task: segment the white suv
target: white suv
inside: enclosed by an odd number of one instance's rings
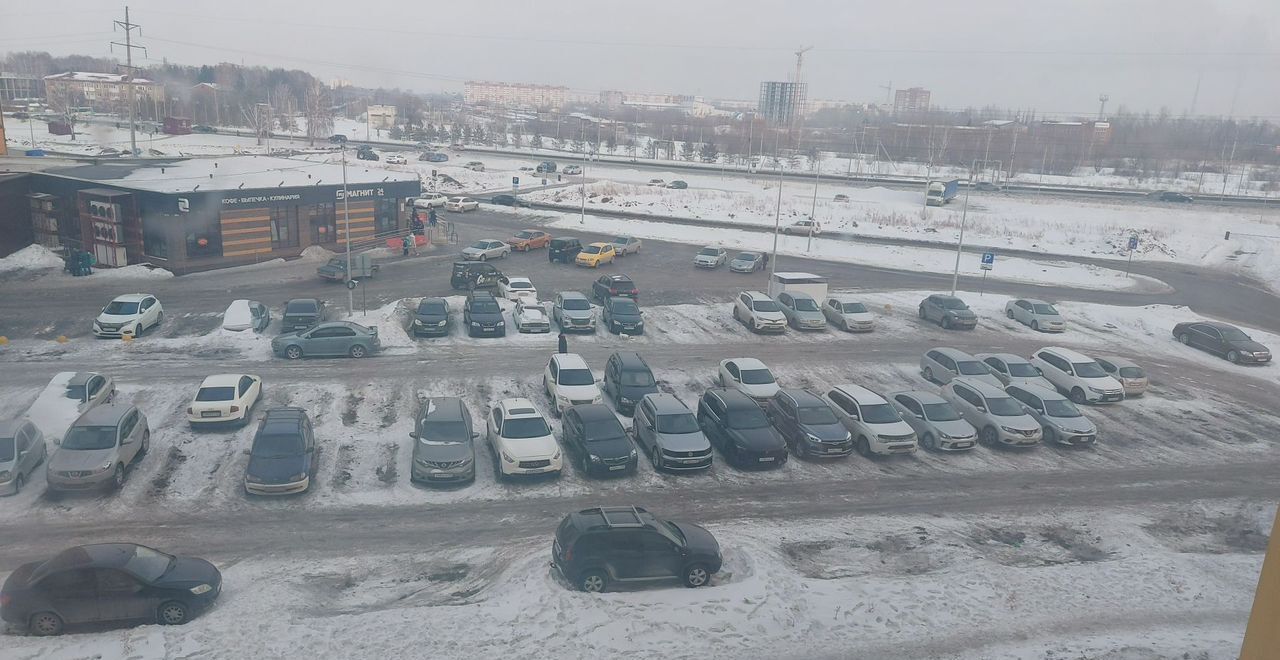
[[[763,402],[773,397],[780,389],[772,373],[764,363],[754,358],[737,358],[720,361],[718,379],[721,387],[738,389],[758,402]]]
[[[914,453],[917,449],[917,437],[912,427],[903,420],[899,412],[880,395],[856,384],[843,384],[835,387],[823,396],[836,415],[855,438],[856,448],[863,456]]]
[[[104,307],[93,323],[92,330],[96,337],[121,337],[126,334],[136,338],[145,330],[159,326],[163,317],[163,308],[156,297],[148,294],[125,294],[117,297]]]
[[[777,303],[764,293],[756,291],[743,291],[735,299],[732,315],[734,319],[744,324],[749,329],[757,333],[768,332],[781,333],[785,332],[787,325],[787,320]]]
[[[493,453],[498,479],[509,475],[559,473],[562,469],[562,453],[546,420],[530,400],[523,398],[502,399],[490,411],[487,421],[487,438]]]
[[[1122,400],[1126,397],[1122,384],[1108,374],[1094,359],[1069,349],[1058,347],[1047,347],[1034,353],[1029,360],[1057,389],[1066,394],[1075,404],[1116,402]]]
[[[575,405],[598,404],[602,402],[602,395],[591,370],[583,358],[576,354],[553,354],[545,368],[543,380],[544,390],[553,403],[555,413],[560,416],[567,408]]]

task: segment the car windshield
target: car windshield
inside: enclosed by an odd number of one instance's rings
[[[142,546],[135,546],[134,555],[123,564],[123,570],[149,582],[153,582],[168,572],[174,560],[173,556]]]
[[[826,424],[836,424],[838,421],[833,413],[826,405],[820,406],[803,407],[798,409],[798,414],[799,422],[803,424],[821,425]]]
[[[591,310],[591,306],[588,300],[580,298],[566,298],[562,300],[562,306],[563,310],[581,311]]]
[[[620,384],[624,386],[631,386],[644,387],[651,386],[655,384],[653,377],[648,371],[621,371],[619,378]]]
[[[815,312],[820,311],[815,301],[809,298],[794,298],[794,309],[798,311]]]
[[[1227,341],[1249,341],[1251,340],[1250,336],[1238,329],[1233,327],[1224,327],[1219,329],[1223,339]]]
[[[778,305],[772,300],[757,300],[752,302],[752,310],[759,312],[778,312]]]
[[[957,369],[961,375],[984,375],[989,373],[986,367],[981,362],[975,361],[957,361]]]
[[[86,385],[82,384],[80,385],[68,385],[64,393],[64,397],[81,403],[87,399]]]
[[[234,399],[235,395],[235,387],[231,386],[223,387],[202,387],[197,393],[195,400],[203,402],[222,401],[229,401]]]
[[[104,308],[104,313],[110,315],[133,315],[138,313],[140,302],[133,302],[113,301]]]
[[[661,433],[678,434],[694,433],[699,431],[699,426],[695,417],[692,413],[684,413],[661,415],[657,416],[656,425],[657,431]]]
[[[851,314],[856,313],[865,313],[867,310],[864,304],[859,302],[854,302],[850,303],[843,303],[841,306],[843,313]]]
[[[1026,362],[1008,362],[1006,365],[1010,375],[1014,377],[1029,378],[1040,376],[1040,374],[1034,366]]]
[[[67,433],[61,445],[63,450],[95,450],[108,449],[115,446],[117,430],[116,426],[73,426]]]
[[[958,412],[948,403],[944,403],[923,404],[923,411],[926,419],[932,421],[938,422],[949,421],[956,421],[961,418]]]
[[[628,237],[624,236],[619,236],[614,238],[612,242],[616,244],[622,244],[624,245],[633,240]]]
[[[596,245],[589,245],[583,248],[582,252],[589,254],[596,254],[600,253],[602,248]]]
[[[528,417],[524,418],[507,419],[502,426],[502,437],[510,439],[525,439],[542,437],[552,434],[545,420],[541,417]]]
[[[1051,417],[1070,418],[1081,417],[1082,413],[1071,401],[1064,399],[1044,399],[1045,414]]]
[[[615,300],[612,304],[612,310],[614,314],[633,315],[638,313],[638,308],[636,304],[628,300]]]
[[[0,437],[0,463],[10,462],[15,459],[16,454],[15,439],[10,437],[6,438]]]
[[[753,261],[759,258],[759,254],[748,252],[738,253],[734,260],[743,261]]]
[[[441,315],[447,313],[447,307],[445,303],[438,301],[424,301],[419,304],[418,311],[419,314],[424,314]]]
[[[945,309],[958,310],[967,309],[967,305],[960,300],[955,298],[946,298],[938,300],[938,305]]]
[[[740,371],[740,379],[742,383],[750,385],[767,384],[776,382],[773,375],[766,367],[761,369],[745,369]]]
[[[750,429],[763,428],[769,426],[769,422],[763,411],[759,407],[753,406],[753,407],[734,411],[728,415],[729,426],[734,429]]]
[[[301,454],[303,450],[303,440],[301,436],[296,434],[269,434],[257,436],[254,441],[251,452],[252,456],[262,458],[281,458]]]
[[[513,280],[508,281],[508,289],[532,289],[533,285],[529,282],[525,281]]]
[[[1073,369],[1078,377],[1085,378],[1098,378],[1108,376],[1105,371],[1097,362],[1072,363]]]
[[[597,421],[584,422],[583,437],[589,442],[594,442],[621,439],[626,438],[626,433],[619,421],[615,418],[608,418]]]
[[[520,231],[515,234],[516,238],[522,239],[526,239],[533,238],[534,234],[530,232],[526,231]]]
[[[465,423],[461,421],[425,421],[422,426],[422,432],[419,440],[425,443],[448,443],[453,444],[466,442],[470,439],[467,432]]]
[[[875,424],[883,424],[901,421],[901,417],[893,407],[886,403],[861,405],[862,418],[866,423]]]
[[[1146,377],[1144,370],[1138,367],[1121,367],[1118,371],[1119,375],[1124,378],[1131,378],[1138,379]]]
[[[715,248],[707,247],[700,250],[698,254],[702,256],[719,256],[719,251]]]
[[[1034,313],[1042,315],[1058,315],[1058,311],[1050,304],[1033,304]]]
[[[316,310],[316,304],[310,301],[290,301],[285,308],[285,314],[295,314],[314,313]]]
[[[1009,397],[995,397],[991,398],[987,398],[988,409],[991,414],[998,416],[1019,416],[1024,414],[1021,408],[1013,398]]]
[[[501,311],[496,301],[488,300],[478,300],[472,302],[471,309],[471,313],[497,313]]]
[[[474,243],[469,247],[482,250],[489,248],[489,241],[479,241]]]
[[[573,386],[579,386],[590,385],[594,383],[594,378],[590,369],[562,369],[559,371],[558,382],[560,385]]]

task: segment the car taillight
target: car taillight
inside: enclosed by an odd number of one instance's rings
[[[0,593],[0,607],[8,607],[11,603],[11,599],[10,595],[6,594]]]
[[[566,561],[572,561],[572,546],[568,547],[569,548],[562,549],[562,558]]]
[[[609,291],[611,295],[617,295],[619,291],[615,288],[610,288]]]

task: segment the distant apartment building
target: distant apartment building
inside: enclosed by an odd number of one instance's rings
[[[116,112],[127,111],[128,90],[131,83],[134,88],[135,100],[139,108],[148,108],[165,103],[165,94],[163,84],[143,78],[135,78],[130,82],[129,77],[121,74],[114,74],[87,72],[68,72],[43,77],[46,101],[54,111],[63,111],[75,107],[90,107],[96,112]]]
[[[609,109],[617,109],[622,106],[626,98],[626,93],[618,90],[608,90],[599,92],[598,103]]]
[[[20,99],[44,98],[43,80],[38,76],[7,72],[0,72],[0,103],[10,102]]]
[[[928,89],[917,87],[897,90],[894,95],[894,114],[900,114],[926,112],[930,109],[931,93]]]
[[[757,110],[768,122],[776,124],[789,124],[800,117],[804,112],[807,89],[807,83],[772,81],[761,82]]]
[[[467,81],[464,85],[464,101],[469,104],[479,104],[484,103],[503,106],[525,106],[538,108],[549,107],[559,107],[564,105],[569,92],[568,87],[535,84],[480,81]]]
[[[367,111],[369,127],[376,130],[389,130],[395,125],[397,113],[397,107],[389,105],[369,105]]]
[[[1102,146],[1110,142],[1112,135],[1112,128],[1109,122],[1103,121],[1041,121],[1037,133],[1040,138],[1051,143]]]

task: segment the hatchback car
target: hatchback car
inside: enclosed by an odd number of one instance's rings
[[[596,319],[594,310],[588,298],[582,293],[574,291],[557,292],[552,309],[552,318],[563,332],[583,332],[594,333],[596,329]]]
[[[705,470],[711,467],[713,461],[711,445],[699,426],[696,416],[675,396],[667,393],[652,393],[644,396],[636,408],[632,429],[634,437],[640,449],[649,456],[655,470],[688,471]]]
[[[1122,384],[1110,375],[1092,358],[1066,348],[1056,347],[1047,347],[1036,352],[1029,360],[1055,388],[1068,395],[1072,401],[1078,404],[1091,403],[1105,403],[1122,401],[1125,395]]]
[[[779,309],[778,303],[762,292],[756,291],[745,291],[739,293],[735,298],[731,316],[755,333],[785,333],[787,325],[786,315]]]
[[[459,212],[478,210],[480,204],[477,200],[467,197],[452,197],[446,203],[444,207],[446,211]]]
[[[864,456],[914,453],[917,449],[917,437],[912,427],[903,421],[897,410],[878,394],[864,387],[854,384],[842,384],[828,391],[824,398],[836,415],[854,437],[856,449]]]
[[[266,306],[257,301],[239,299],[233,301],[224,313],[222,328],[229,331],[238,332],[246,330],[251,330],[255,332],[263,332],[270,323],[270,312]]]
[[[745,273],[750,273],[762,270],[765,266],[765,261],[764,257],[761,253],[748,251],[737,254],[729,263],[729,268],[731,272]]]
[[[604,264],[612,263],[614,261],[616,254],[614,247],[611,243],[596,242],[583,247],[577,254],[574,260],[575,265],[596,268]]]
[[[633,298],[612,296],[604,298],[601,310],[601,321],[611,334],[644,335],[645,327],[641,311]]]
[[[451,287],[456,290],[469,290],[498,287],[505,275],[493,265],[478,261],[462,261],[453,263],[450,281]]]
[[[679,579],[688,587],[703,587],[722,566],[721,550],[714,537],[704,528],[687,523],[662,520],[640,507],[598,507],[569,514],[558,526],[552,548],[552,564],[560,575],[580,590],[593,593],[606,591],[613,582],[628,582]]]
[[[811,235],[815,236],[821,234],[821,227],[819,223],[812,220],[801,220],[782,228],[782,233],[789,235],[793,234],[802,236]]]
[[[578,254],[582,251],[583,247],[580,239],[571,237],[558,237],[552,239],[548,245],[548,261],[554,263],[556,262],[565,263],[575,262]]]
[[[943,329],[954,329],[971,330],[975,328],[977,323],[977,316],[962,300],[954,296],[939,294],[934,294],[925,298],[919,305],[919,317],[923,320],[937,322]]]
[[[257,495],[284,495],[306,492],[314,480],[317,468],[317,453],[312,424],[305,410],[293,406],[268,410],[260,422],[253,439],[243,481],[246,493]]]
[[[128,543],[103,543],[70,548],[47,560],[23,564],[11,573],[0,590],[0,618],[37,636],[59,635],[69,627],[85,624],[122,623],[154,623],[164,625],[182,625],[211,605],[220,593],[222,578],[217,568],[203,559],[169,555],[145,546]]]
[[[942,387],[941,394],[978,432],[979,441],[988,446],[1028,447],[1039,444],[1043,434],[1040,424],[1023,410],[1018,402],[1001,389],[984,382],[961,377],[953,380]]]
[[[272,349],[275,355],[289,359],[299,359],[305,357],[338,357],[347,356],[358,359],[380,352],[381,346],[377,327],[367,327],[350,321],[332,321],[321,323],[303,331],[283,334],[272,339]]]
[[[765,407],[765,413],[790,447],[801,457],[820,458],[848,456],[853,450],[852,434],[840,421],[821,397],[807,390],[783,388],[771,397]]]
[[[46,463],[46,476],[49,491],[53,493],[103,489],[118,490],[123,486],[128,469],[145,455],[149,448],[150,431],[147,417],[134,406],[122,403],[112,403],[98,406],[85,413],[71,425],[63,438],[54,441],[59,447]]]
[[[1143,396],[1149,384],[1148,377],[1144,369],[1129,359],[1115,356],[1102,356],[1095,359],[1105,372],[1120,382],[1124,388],[1126,397],[1137,396]]]
[[[916,432],[920,446],[928,450],[951,451],[965,451],[973,448],[976,443],[976,431],[951,404],[936,394],[922,391],[906,391],[889,394],[886,398],[899,412],[904,420]]]
[[[528,203],[515,195],[509,194],[499,194],[491,197],[489,201],[493,204],[502,206],[515,207],[523,207],[528,206]]]
[[[1007,393],[1022,404],[1025,411],[1041,424],[1044,441],[1069,446],[1090,446],[1096,444],[1097,428],[1071,401],[1055,390],[1033,385],[1011,385],[1006,388]]]
[[[669,189],[687,189],[688,185],[686,181],[680,180],[674,180],[665,185]]]
[[[536,302],[538,297],[537,290],[530,279],[526,277],[509,276],[499,281],[498,290],[498,296],[513,302],[520,300],[525,300],[531,302]]]
[[[578,405],[599,404],[602,400],[602,394],[590,368],[580,355],[569,353],[554,353],[544,369],[543,379],[544,391],[552,403],[555,414],[560,416],[567,407]]]
[[[261,378],[253,375],[237,374],[219,374],[209,376],[204,379],[187,410],[188,422],[192,427],[231,423],[247,424],[252,410],[260,398],[262,387]]]
[[[410,329],[414,337],[429,336],[441,336],[448,335],[450,331],[451,316],[447,301],[443,298],[435,297],[421,299],[413,314],[410,323]]]
[[[473,243],[461,251],[461,257],[466,260],[473,261],[482,261],[503,258],[509,255],[511,251],[511,247],[503,241],[492,239],[482,239]]]
[[[782,292],[777,297],[776,301],[791,327],[798,330],[807,330],[816,331],[825,330],[827,326],[826,318],[817,301],[807,293],[799,292]]]
[[[616,256],[623,257],[632,254],[638,254],[642,246],[642,239],[624,235],[613,238],[612,242]]]
[[[285,305],[281,328],[281,332],[288,333],[309,328],[325,320],[326,316],[326,306],[322,300],[307,298],[289,300]]]
[[[694,258],[694,265],[699,268],[715,269],[728,262],[728,252],[724,248],[712,246],[708,246],[700,249]]]
[[[468,336],[505,336],[506,332],[505,319],[501,308],[497,300],[491,293],[482,291],[473,291],[465,300],[463,308],[463,323],[468,332]]]
[[[439,484],[456,484],[473,482],[475,478],[475,459],[474,440],[480,436],[473,429],[471,415],[465,403],[458,397],[437,397],[423,400],[415,415],[414,430],[408,434],[413,439],[412,462],[410,480],[416,483]]]
[[[551,235],[544,231],[528,229],[518,231],[510,238],[506,241],[515,251],[528,251],[534,249],[547,247],[551,240]]]
[[[103,308],[92,324],[92,331],[95,336],[101,338],[122,337],[127,334],[133,337],[138,337],[145,331],[159,326],[163,319],[163,308],[157,298],[149,294],[128,294],[118,296]]]
[[[753,358],[736,358],[723,360],[719,364],[717,379],[720,387],[738,389],[756,401],[763,403],[778,392],[779,386],[769,368],[760,360]]]
[[[564,174],[569,175],[579,175],[583,173],[582,167],[574,164],[571,164],[566,166],[560,171]]]
[[[1030,299],[1019,299],[1009,301],[1005,307],[1006,316],[1010,319],[1018,321],[1036,331],[1049,332],[1063,332],[1065,328],[1065,321],[1055,307],[1051,304],[1040,300]]]
[[[639,292],[638,288],[634,282],[629,276],[622,274],[601,275],[592,285],[592,294],[595,299],[602,302],[607,298],[613,296],[619,296],[633,298],[638,298]]]
[[[47,459],[48,452],[43,433],[30,420],[21,419],[17,420],[0,421],[0,495],[14,495],[20,493],[33,471]]]
[[[498,479],[513,475],[559,474],[562,469],[562,453],[545,418],[527,398],[510,398],[501,400],[491,408],[487,420],[487,437],[495,464],[495,472]]]
[[[645,395],[658,392],[657,383],[651,370],[640,354],[632,352],[615,352],[607,359],[602,385],[603,393],[612,401],[616,410],[625,415],[631,415],[638,403]]]
[[[699,401],[697,416],[701,428],[711,443],[719,449],[728,462],[741,468],[780,467],[785,464],[788,454],[786,441],[773,427],[761,407],[752,399],[740,391],[720,388],[705,390]]]
[[[386,162],[388,164],[392,164],[403,165],[407,163],[407,159],[403,155],[397,154],[387,155]]]
[[[1271,361],[1273,355],[1267,347],[1253,340],[1250,336],[1234,326],[1220,322],[1199,321],[1179,323],[1173,327],[1173,336],[1181,343],[1220,356],[1234,363],[1265,364]]]
[[[638,454],[617,416],[607,406],[599,404],[574,405],[563,411],[562,438],[567,451],[577,457],[579,466],[583,473],[592,476],[620,476],[634,472],[638,463]]]
[[[938,347],[930,350],[923,354],[920,362],[921,372],[925,379],[942,385],[956,377],[966,376],[987,382],[997,387],[1003,387],[1004,383],[991,373],[987,366],[975,357],[957,349],[948,347]]]
[[[822,306],[822,313],[831,324],[847,332],[869,332],[875,329],[875,318],[863,302],[848,296],[831,296],[826,299]]]

